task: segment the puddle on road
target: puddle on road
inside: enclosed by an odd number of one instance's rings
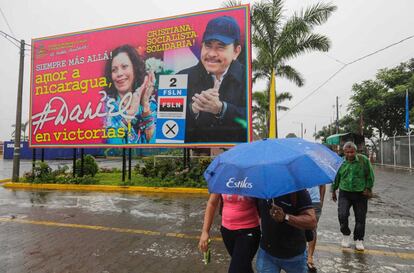
[[[352,255],[343,256],[345,257],[325,258],[320,258],[316,259],[316,265],[318,269],[318,272],[330,273],[335,272],[347,272],[351,273],[360,272],[371,272],[388,273],[401,272],[407,273],[414,272],[414,265],[410,264],[404,264],[392,262],[392,263],[385,261],[387,260],[376,259],[373,261],[368,262],[363,257],[366,255],[358,255],[361,257],[356,257]]]
[[[176,259],[194,259],[191,257],[199,258],[201,263],[202,257],[201,253],[198,250],[195,244],[187,244],[179,245],[173,248],[171,246],[154,242],[148,247],[139,247],[129,251],[129,255],[134,256],[150,256],[163,258]],[[213,247],[212,252],[211,262],[217,264],[223,264],[227,265],[229,262],[229,258],[227,253],[216,252]]]
[[[0,218],[13,219],[26,219],[27,217],[27,215],[25,214],[20,214],[16,213],[18,214],[6,214],[0,215]]]
[[[403,250],[407,250],[414,251],[414,242],[412,236],[406,235],[400,235],[382,234],[378,235],[372,234],[366,234],[364,245],[365,244],[367,248],[373,247],[377,248],[396,249]],[[318,230],[318,242],[329,244],[335,243],[339,246],[342,238],[342,234],[340,232],[336,232],[324,230]]]
[[[406,219],[384,218],[367,218],[366,223],[367,225],[371,224],[381,226],[400,227],[404,227],[402,228],[409,227],[414,227],[414,221]]]

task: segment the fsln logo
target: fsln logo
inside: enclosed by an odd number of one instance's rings
[[[160,98],[160,112],[183,112],[184,102],[184,98],[171,98],[167,97],[165,98]]]

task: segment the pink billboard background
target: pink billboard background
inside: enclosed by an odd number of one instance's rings
[[[156,65],[158,60],[163,61],[163,71],[169,70],[175,73],[197,63],[199,58],[202,35],[209,20],[216,17],[226,15],[234,17],[239,24],[241,32],[241,44],[245,46],[243,50],[247,60],[245,65],[250,68],[250,41],[248,25],[248,6],[242,6],[237,8],[217,10],[200,13],[117,26],[101,29],[42,38],[32,40],[31,103],[31,122],[30,143],[31,147],[46,147],[57,146],[61,147],[114,146],[107,144],[105,139],[101,137],[104,126],[104,118],[98,113],[102,113],[102,105],[104,77],[105,64],[113,49],[121,45],[127,44],[133,46],[145,61]],[[160,34],[153,40],[155,31],[179,26],[195,31],[196,37],[183,40],[180,49],[161,50],[161,43],[147,44],[148,41],[161,41]],[[59,92],[55,91],[57,86],[63,83],[65,88]],[[148,145],[144,146],[169,146],[156,144]]]

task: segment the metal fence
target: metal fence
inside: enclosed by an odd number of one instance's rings
[[[381,140],[379,147],[378,153],[376,157],[376,163],[387,165],[391,165],[400,167],[404,167],[413,168],[414,152],[414,135],[409,136],[399,136],[391,137],[386,140]]]

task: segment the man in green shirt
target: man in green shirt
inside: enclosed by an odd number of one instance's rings
[[[355,216],[355,226],[353,235],[357,250],[363,251],[364,247],[363,243],[365,232],[365,225],[367,210],[368,200],[372,195],[372,190],[374,182],[374,175],[372,167],[367,157],[356,153],[356,145],[352,142],[348,142],[344,144],[343,148],[345,156],[345,160],[338,172],[332,187],[332,198],[335,203],[337,199],[336,191],[339,187],[338,210],[338,217],[340,225],[340,230],[343,235],[342,244],[341,242],[342,247],[350,247],[350,237],[351,231],[349,227],[348,219],[350,214],[350,208],[352,205]]]

